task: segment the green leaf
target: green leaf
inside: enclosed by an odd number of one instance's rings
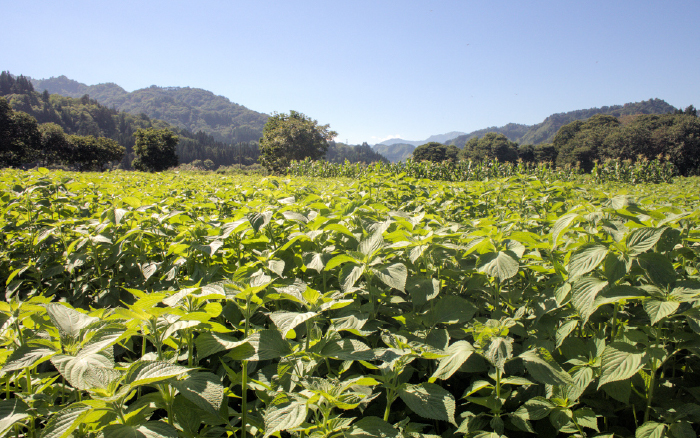
[[[28,367],[35,366],[51,358],[56,352],[52,349],[41,346],[35,346],[25,345],[14,350],[3,366],[2,371],[3,372],[22,370]]]
[[[484,355],[487,360],[493,365],[503,371],[506,361],[512,358],[512,348],[513,340],[509,338],[496,337],[492,339],[490,344]]]
[[[224,397],[224,389],[220,378],[215,374],[208,372],[192,372],[181,380],[174,381],[172,385],[186,398],[202,409],[211,413],[217,416]]]
[[[117,343],[126,332],[126,327],[122,325],[113,324],[101,328],[96,332],[95,332],[88,342],[83,345],[78,354],[78,356],[95,354]]]
[[[680,303],[675,301],[662,301],[652,298],[648,298],[643,300],[642,304],[645,311],[649,316],[652,326],[664,318],[676,312],[680,305]]]
[[[542,383],[553,385],[573,385],[574,381],[568,373],[562,369],[558,363],[554,359],[549,351],[543,348],[526,351],[519,356],[524,362],[527,369],[534,379]]]
[[[595,299],[599,292],[608,285],[607,281],[594,277],[581,277],[574,282],[572,290],[572,303],[581,316],[583,325],[596,310]]]
[[[340,340],[328,342],[323,348],[320,353],[323,356],[346,361],[359,360],[363,360],[367,361],[375,359],[375,355],[371,348],[362,342],[354,339],[342,339]]]
[[[629,399],[631,395],[632,391],[631,379],[626,379],[607,383],[602,386],[603,391],[607,394],[612,398],[621,402],[625,404],[625,405],[629,404]]]
[[[424,383],[415,385],[407,384],[402,386],[399,391],[399,396],[413,412],[425,418],[430,419],[446,421],[456,426],[455,417],[454,418],[456,403],[452,394],[438,385],[431,383]]]
[[[633,376],[642,368],[643,352],[639,352],[635,347],[629,344],[620,342],[615,342],[606,346],[601,358],[602,362],[601,368],[602,372],[599,382],[598,388],[607,383],[627,379]]]
[[[680,421],[682,422],[677,422],[670,425],[669,430],[670,433],[673,438],[697,438],[697,435],[694,430],[692,426],[689,422],[685,421]]]
[[[272,406],[267,408],[263,416],[265,427],[265,431],[264,438],[268,437],[275,433],[295,428],[301,425],[306,418],[307,410],[305,403],[297,402],[284,403],[286,404]]]
[[[580,426],[589,428],[599,432],[597,422],[597,418],[595,413],[592,409],[588,408],[581,408],[576,410],[573,414],[576,421]]]
[[[568,228],[573,221],[579,217],[578,213],[568,213],[557,220],[552,228],[551,232],[552,238],[552,250],[556,249],[560,235]]]
[[[127,371],[125,378],[125,384],[135,387],[143,385],[147,385],[181,375],[190,371],[188,368],[178,365],[160,361],[147,361],[141,360],[132,364]]]
[[[379,437],[386,438],[398,438],[401,436],[399,430],[396,429],[390,424],[377,417],[369,416],[370,417],[365,417],[354,423],[352,428],[348,434],[348,438],[375,438]]]
[[[557,406],[543,397],[538,396],[526,401],[521,407],[517,409],[515,413],[522,418],[533,421],[536,421],[544,418],[548,416],[550,412]]]
[[[446,380],[452,376],[471,355],[475,350],[469,342],[461,340],[454,343],[447,348],[446,352],[449,356],[440,359],[438,367],[429,380],[431,383],[438,379]]]
[[[345,264],[341,269],[339,275],[339,281],[343,291],[347,291],[351,289],[362,275],[364,271],[363,265]]]
[[[291,312],[279,311],[269,314],[269,317],[281,332],[283,338],[286,338],[287,333],[298,325],[318,315],[318,313],[314,312],[298,313],[300,312]]]
[[[652,248],[660,239],[666,228],[650,228],[638,228],[634,230],[627,236],[626,243],[631,255],[638,255]]]
[[[268,225],[274,213],[270,211],[266,211],[262,213],[252,213],[247,215],[247,219],[256,233],[262,228]]]
[[[202,359],[211,355],[219,352],[233,349],[247,343],[245,340],[242,341],[228,335],[212,332],[203,332],[195,340],[195,344],[198,358]]]
[[[519,268],[519,263],[517,255],[511,251],[501,251],[482,254],[478,259],[476,265],[477,271],[482,272],[490,276],[498,278],[501,282],[516,275]]]
[[[405,286],[408,273],[406,266],[401,263],[397,263],[388,266],[384,266],[379,269],[373,268],[372,271],[375,276],[386,285],[390,287],[401,291],[405,291]]]
[[[604,260],[608,253],[608,249],[601,245],[590,245],[579,248],[571,257],[568,266],[569,279],[572,279],[588,273],[593,270]]]
[[[45,307],[50,318],[55,327],[59,330],[59,333],[62,338],[68,337],[75,338],[79,335],[80,330],[99,320],[98,318],[88,316],[73,309],[64,304],[56,303],[47,303]]]
[[[558,348],[561,346],[564,341],[578,325],[578,320],[571,320],[566,322],[559,327],[556,332],[556,342],[555,347]]]
[[[104,438],[178,438],[178,430],[166,423],[159,421],[148,421],[138,425],[113,424],[108,426],[103,429]]]
[[[662,254],[656,253],[646,253],[640,255],[637,259],[639,264],[649,277],[652,282],[659,286],[666,287],[671,284],[676,280],[677,275],[672,263],[667,257]]]
[[[647,421],[643,425],[636,429],[635,434],[635,438],[664,438],[666,435],[666,424],[659,423],[651,421]]]
[[[430,313],[430,321],[434,324],[461,324],[471,319],[477,311],[476,307],[468,301],[454,295],[447,295],[436,301]]]
[[[75,388],[82,390],[91,389],[95,387],[103,387],[100,382],[107,380],[106,383],[120,376],[120,372],[113,369],[114,367],[113,354],[110,348],[110,351],[103,351],[96,353],[81,354],[77,356],[60,355],[56,355],[51,358],[52,363],[63,377]]]
[[[13,398],[0,401],[0,436],[4,436],[7,431],[15,424],[29,417],[28,411],[29,407],[24,402],[17,398]]]
[[[440,290],[440,282],[436,279],[427,277],[413,276],[408,278],[406,284],[406,291],[409,292],[412,298],[412,302],[417,306],[421,306],[428,301],[437,297]]]
[[[359,264],[362,262],[346,254],[341,254],[336,256],[329,260],[325,267],[325,271],[329,271],[342,264],[350,262],[350,263]]]
[[[51,417],[42,432],[41,438],[63,438],[67,437],[81,424],[83,419],[90,413],[92,407],[83,403],[75,403],[61,410]]]
[[[276,330],[263,330],[246,338],[247,343],[250,347],[241,346],[232,350],[228,355],[235,360],[247,360],[256,361],[274,359],[291,354],[292,350],[288,342],[284,340],[281,333]]]

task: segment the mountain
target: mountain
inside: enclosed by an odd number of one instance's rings
[[[38,93],[46,90],[50,93],[75,98],[79,98],[87,94],[92,99],[107,107],[137,115],[145,114],[149,117],[165,121],[174,126],[194,132],[201,131],[212,136],[215,140],[228,143],[256,141],[261,137],[263,128],[268,116],[232,102],[227,98],[199,88],[181,87],[163,87],[153,86],[131,92],[125,90],[117,84],[109,83],[94,85],[87,85],[62,76],[45,79],[30,79]]]
[[[467,141],[475,137],[480,138],[491,131],[503,134],[510,140],[522,145],[546,143],[551,142],[559,129],[563,126],[575,120],[585,120],[597,114],[607,114],[618,117],[641,114],[663,114],[672,113],[677,109],[661,99],[656,98],[645,101],[603,107],[578,110],[550,115],[543,122],[533,125],[528,125],[512,123],[499,127],[490,127],[467,133],[452,132],[441,135],[434,135],[423,141],[409,141],[401,139],[395,139],[385,140],[372,148],[393,162],[399,161],[412,156],[413,149],[418,146],[429,142],[434,141],[463,148]],[[439,139],[450,137],[446,140]],[[457,137],[452,134],[459,134]]]
[[[494,127],[480,130],[454,138],[447,144],[453,144],[461,148],[473,137],[481,137],[489,132],[495,132],[502,133],[512,141],[522,144],[538,144],[551,142],[558,131],[561,127],[576,120],[585,120],[597,114],[606,114],[618,117],[640,114],[663,114],[672,113],[677,109],[661,99],[649,99],[651,100],[624,104],[586,109],[554,114],[546,118],[543,122],[533,125],[523,125],[511,123],[501,127]]]
[[[411,158],[413,151],[417,146],[409,143],[395,143],[393,144],[377,144],[373,146],[373,150],[383,156],[391,162],[396,162],[404,160],[407,158]]]

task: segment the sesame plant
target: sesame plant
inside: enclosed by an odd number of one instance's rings
[[[465,182],[431,181],[404,171],[396,173],[367,172],[356,179],[271,178],[185,173],[70,173],[0,170],[0,281],[4,288],[0,309],[0,437],[304,437],[590,437],[681,438],[697,436],[700,413],[700,185],[698,178],[675,178],[672,184],[582,183],[558,179],[554,173],[514,173]]]

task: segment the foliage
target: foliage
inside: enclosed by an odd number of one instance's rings
[[[429,142],[416,148],[413,152],[413,161],[429,161],[433,162],[456,161],[459,153],[460,152],[458,148],[452,145],[448,146],[435,142]]]
[[[178,136],[168,129],[157,130],[151,128],[147,129],[138,129],[134,134],[136,141],[134,147],[135,158],[131,165],[137,170],[153,172],[162,171],[178,165],[178,158],[176,154],[176,147],[179,140]]]
[[[601,163],[595,162],[591,174],[593,181],[598,182],[607,182],[611,181],[629,183],[672,183],[674,178],[678,173],[677,168],[669,161],[661,159],[648,160],[644,157],[634,162],[630,160],[619,160],[607,159]]]
[[[36,158],[37,152],[41,146],[41,136],[35,119],[26,113],[19,111],[13,111],[6,100],[0,96],[0,167],[12,166],[17,167]]]
[[[308,158],[314,160],[322,158],[328,150],[328,143],[338,134],[329,130],[329,125],[319,125],[318,122],[301,113],[292,110],[289,114],[283,113],[274,113],[268,120],[263,130],[263,135],[260,141],[260,163],[271,172],[278,173],[284,172],[292,160],[302,160]]]
[[[329,162],[334,163],[344,163],[346,160],[352,163],[362,163],[369,164],[375,162],[387,162],[386,158],[372,149],[366,142],[356,146],[348,145],[330,140],[329,147],[324,158]]]
[[[381,144],[373,145],[373,150],[385,157],[390,162],[394,163],[411,158],[414,150],[415,146],[405,143],[397,143],[389,145]]]
[[[73,165],[82,171],[98,171],[103,169],[105,165],[111,162],[120,160],[124,154],[124,148],[115,141],[105,137],[81,136],[72,135],[68,137],[69,151],[63,156],[66,164]]]
[[[700,180],[680,178],[672,185],[591,185],[518,176],[479,182],[449,184],[378,174],[355,181],[226,177],[216,174],[73,173],[0,171],[2,246],[0,250],[0,281],[7,286],[0,307],[0,388],[0,436],[258,436],[332,437],[545,436],[693,436],[700,409],[695,391],[700,361],[698,350]]]
[[[128,93],[118,85],[110,83],[89,86],[70,79],[65,76],[46,79],[31,79],[38,92],[44,90],[69,97],[78,98],[86,94],[104,106],[137,115],[143,113],[149,117],[162,120],[177,128],[190,131],[194,133],[201,132],[206,134],[216,141],[231,144],[252,142],[259,139],[268,116],[232,102],[224,97],[202,89],[186,87],[161,87],[153,86]]]
[[[476,161],[491,160],[495,159],[502,162],[514,162],[518,160],[518,145],[510,140],[504,135],[491,132],[480,138],[473,138],[467,142],[460,155],[460,159]]]

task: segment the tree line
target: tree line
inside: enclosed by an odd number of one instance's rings
[[[615,116],[599,114],[585,120],[576,120],[561,127],[551,143],[543,143],[535,145],[519,145],[500,133],[490,132],[480,138],[470,138],[461,150],[455,146],[432,142],[417,147],[413,153],[413,160],[436,162],[466,160],[479,161],[497,159],[503,162],[514,162],[520,160],[527,162],[549,162],[561,167],[576,165],[589,172],[596,163],[611,159],[635,161],[642,159],[652,160],[659,157],[669,161],[676,167],[681,175],[691,175],[700,173],[700,119],[695,108],[691,105],[684,110],[678,110],[672,114],[653,115],[649,114]]]

